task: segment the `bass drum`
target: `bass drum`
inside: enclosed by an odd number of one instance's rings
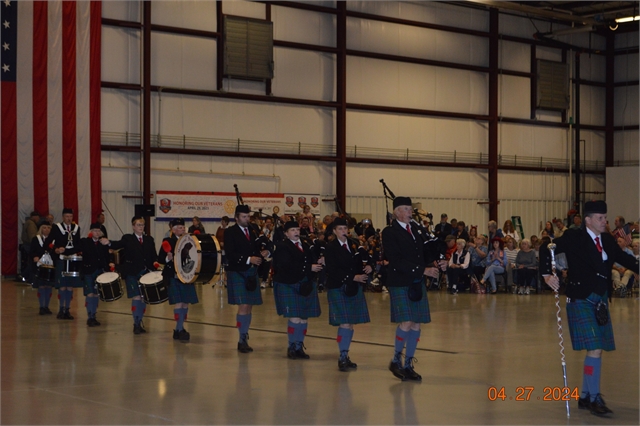
[[[221,264],[221,251],[219,243],[215,236],[208,234],[184,234],[177,242],[175,247],[174,262],[174,267],[180,281],[186,284],[195,283],[209,284],[220,272]]]

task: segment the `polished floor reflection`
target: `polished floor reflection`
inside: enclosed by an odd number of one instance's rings
[[[321,295],[323,316],[310,321],[306,344],[311,360],[289,360],[286,356],[286,321],[276,315],[271,288],[263,291],[265,304],[255,308],[250,333],[251,354],[241,354],[236,351],[235,307],[227,306],[225,289],[198,286],[201,303],[190,308],[186,327],[192,335],[190,344],[172,340],[173,311],[168,304],[149,306],[145,320],[148,334],[133,336],[130,303],[126,298],[99,305],[100,327],[87,328],[83,293],[77,288],[72,305],[73,321],[61,321],[52,316],[39,316],[35,289],[6,280],[2,282],[2,365],[1,424],[400,424],[639,424],[639,301],[634,298],[614,300],[611,311],[618,350],[604,355],[602,391],[615,416],[609,419],[597,418],[571,402],[571,417],[567,420],[564,402],[544,401],[545,389],[563,386],[553,296],[549,294],[525,296],[428,293],[433,322],[423,327],[415,368],[423,377],[423,383],[402,383],[386,369],[391,358],[395,325],[389,323],[388,294],[366,294],[373,323],[357,326],[350,354],[359,370],[346,373],[337,371],[336,329],[328,325],[326,295]],[[569,387],[580,386],[584,353],[571,350],[565,319],[565,333]],[[517,387],[533,387],[529,401],[515,401]],[[490,388],[504,388],[507,399],[491,401],[487,396]],[[50,308],[57,310],[55,299]]]

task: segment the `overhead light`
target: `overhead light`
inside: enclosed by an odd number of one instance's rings
[[[635,15],[637,16],[631,16],[620,18],[615,19],[616,22],[618,23],[622,23],[636,21],[640,21],[640,15]]]

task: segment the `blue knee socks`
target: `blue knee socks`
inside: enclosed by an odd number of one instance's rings
[[[406,346],[405,367],[411,366],[411,360],[414,356],[420,336],[421,330],[415,330],[411,329],[408,333],[407,341]]]
[[[600,380],[601,358],[597,358],[586,356],[584,363],[583,381],[582,392],[582,398],[586,397],[586,393],[590,395],[590,399],[592,403],[600,392]]]
[[[288,326],[287,331],[289,345],[295,343],[295,339],[294,341],[296,326],[299,324],[295,324],[289,320],[288,322]]]
[[[86,300],[86,305],[87,313],[89,318],[95,318],[99,301],[99,297],[87,297]]]
[[[174,309],[174,318],[176,321],[176,331],[180,331],[184,329],[184,322],[186,319],[188,308],[178,308]]]
[[[237,314],[236,318],[237,322],[236,326],[237,326],[239,333],[239,343],[246,341],[246,336],[248,333],[252,317],[252,314],[245,314],[243,315]]]
[[[146,309],[145,303],[141,300],[132,300],[132,314],[134,318],[134,324],[139,326],[144,314],[144,310]]]
[[[347,351],[349,350],[351,341],[352,339],[354,330],[349,329],[345,328],[339,327],[337,333],[337,341],[340,352]]]
[[[396,355],[394,357],[394,361],[400,361],[399,354],[401,354],[404,348],[406,343],[409,336],[409,331],[404,331],[398,326],[396,330],[395,351]]]

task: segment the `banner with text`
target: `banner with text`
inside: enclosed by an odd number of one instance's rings
[[[313,213],[317,218],[320,214],[320,196],[317,194],[292,194],[284,194],[284,213],[292,215],[302,211],[304,205],[308,205],[311,209],[311,213]]]

